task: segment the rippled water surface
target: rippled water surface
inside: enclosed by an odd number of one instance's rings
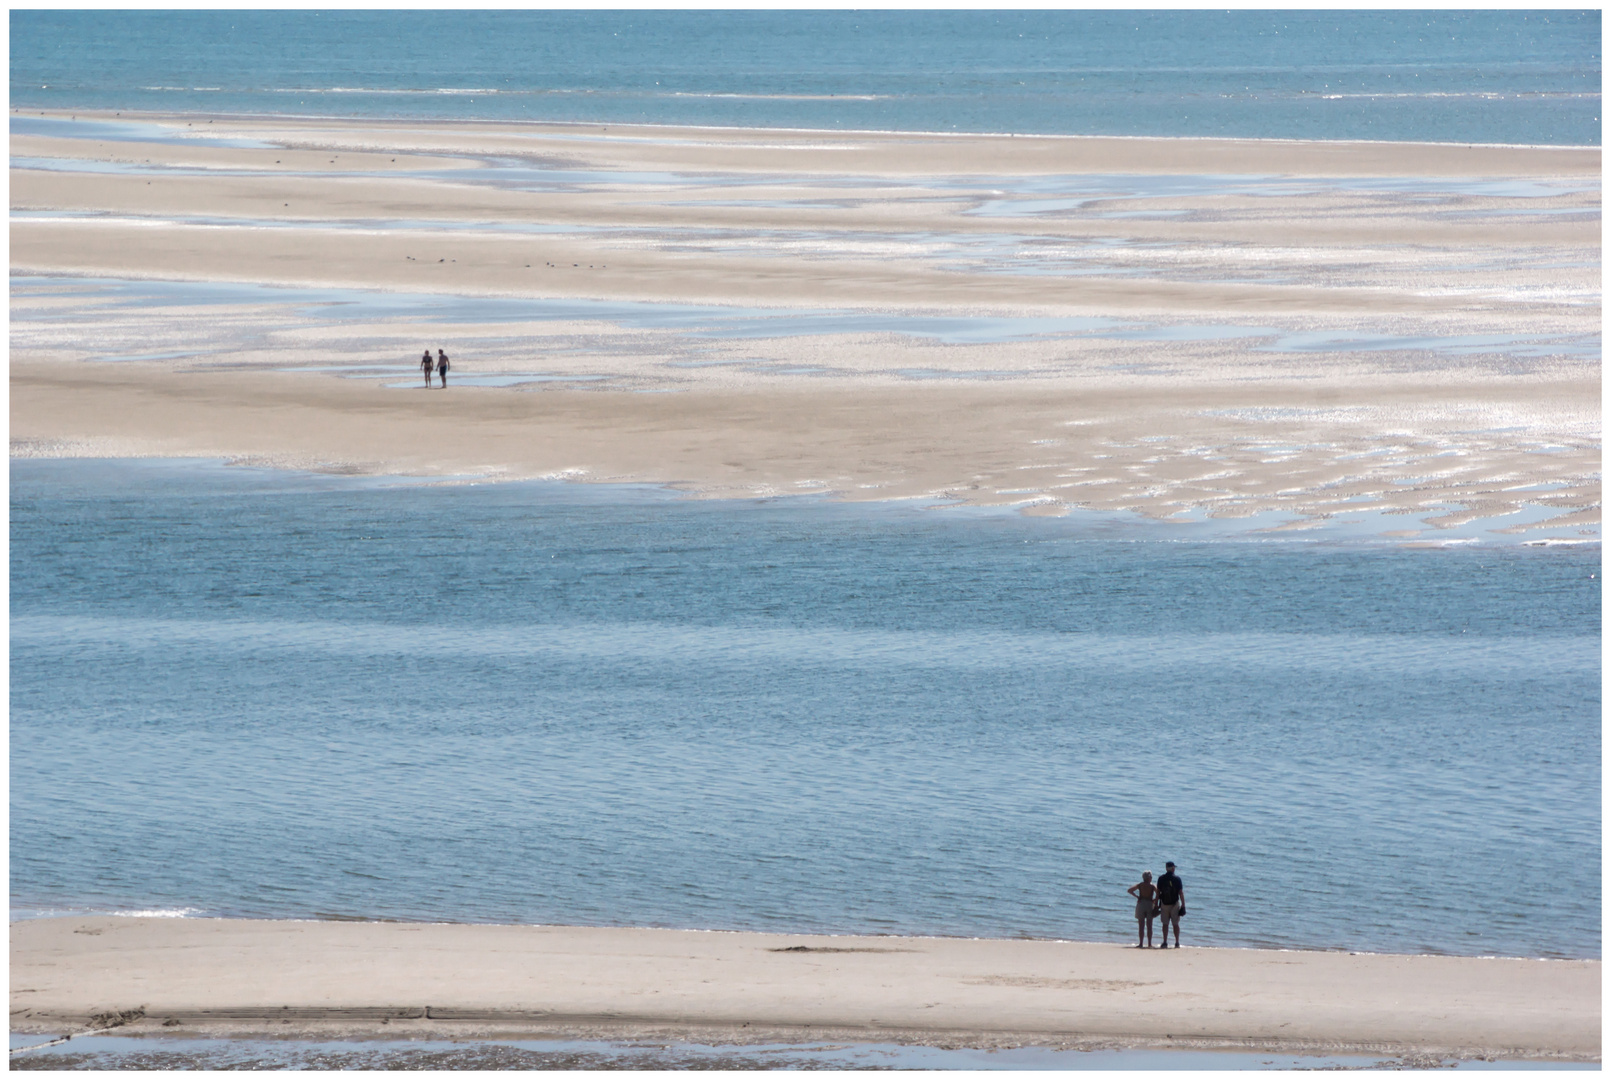
[[[319,1041],[308,1040],[98,1036],[19,1054],[16,1047],[38,1042],[38,1037],[13,1037],[12,1070],[51,1070],[421,1070],[874,1070],[959,1069],[973,1071],[1079,1070],[1452,1068],[1475,1069],[1514,1068],[1584,1069],[1597,1067],[1589,1063],[1461,1060],[1430,1058],[1399,1059],[1353,1055],[1304,1056],[1267,1052],[1148,1050],[1062,1050],[1029,1046],[1010,1049],[951,1049],[883,1043],[834,1043],[715,1046],[644,1039],[611,1042],[550,1039],[446,1039]]]
[[[11,475],[11,880],[14,911],[149,910],[264,917],[349,917],[1127,940],[1135,931],[1125,887],[1173,858],[1188,887],[1187,939],[1204,944],[1578,957],[1600,955],[1599,549],[1408,550],[1307,541],[1182,543],[1078,522],[812,500],[716,503],[640,489],[550,484],[433,487],[170,462],[13,461]]]
[[[477,11],[17,11],[11,18],[11,101],[15,107],[572,121],[803,128],[1576,144],[1600,144],[1600,12],[1568,11]]]

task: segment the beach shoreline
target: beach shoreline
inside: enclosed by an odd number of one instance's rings
[[[847,501],[925,499],[1064,515],[1072,510],[1127,511],[1162,520],[1200,505],[1215,519],[1241,519],[1275,511],[1315,528],[1371,511],[1410,515],[1397,528],[1407,538],[1431,539],[1479,519],[1520,536],[1577,539],[1598,523],[1597,439],[1540,432],[1529,440],[1462,437],[1486,415],[1515,417],[1572,407],[1570,385],[1547,387],[1536,398],[1506,387],[1470,387],[1458,403],[1413,386],[1354,387],[1360,420],[1339,409],[1345,424],[1319,425],[1303,416],[1313,397],[1285,386],[1195,387],[1189,407],[1166,388],[1022,384],[900,386],[872,385],[715,386],[676,394],[615,393],[553,385],[531,393],[469,387],[450,395],[424,395],[326,376],[232,369],[196,374],[152,364],[12,364],[12,457],[202,457],[273,468],[489,482],[535,479],[648,483],[703,497],[751,498],[810,493]],[[1374,435],[1369,420],[1381,416],[1418,417],[1422,435]],[[1273,458],[1266,446],[1321,443],[1317,452]],[[1555,511],[1531,519],[1505,518],[1535,504]],[[1456,439],[1471,449],[1458,459],[1441,458]],[[1290,420],[1264,419],[1259,410],[1292,412]],[[1227,492],[1213,474],[1242,480]],[[1172,429],[1178,447],[1158,439]]]
[[[334,113],[259,112],[197,109],[38,109],[15,107],[12,115],[101,121],[148,122],[197,119],[243,123],[296,121],[323,124],[488,127],[508,127],[518,130],[615,128],[672,134],[689,131],[739,135],[758,133],[823,136],[902,137],[960,139],[1028,139],[1173,143],[1306,145],[1501,150],[1586,151],[1598,154],[1604,149],[1598,144],[1521,143],[1343,138],[1327,139],[1269,136],[1128,135],[1124,134],[991,131],[955,131],[895,128],[845,128],[665,122],[463,117],[447,118],[426,113],[365,116]]]
[[[648,1037],[736,1045],[830,1039],[945,1047],[1167,1048],[1599,1061],[1600,962],[1197,948],[1147,952],[1124,946],[1055,941],[797,935],[614,928],[75,916],[12,923],[12,1031],[18,1034],[117,1027],[120,1033],[386,1038],[532,1036],[601,1039]]]

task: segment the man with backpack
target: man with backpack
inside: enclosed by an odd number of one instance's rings
[[[1156,886],[1162,930],[1162,941],[1159,948],[1168,948],[1168,937],[1169,927],[1173,924],[1175,932],[1175,947],[1179,949],[1179,918],[1185,911],[1183,884],[1175,872],[1175,863],[1166,861],[1166,872],[1157,879]]]

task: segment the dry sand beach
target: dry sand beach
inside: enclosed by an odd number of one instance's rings
[[[1482,518],[1530,537],[1582,539],[1599,519],[1599,150],[1397,144],[878,134],[534,124],[75,115],[47,133],[12,136],[12,454],[26,456],[190,455],[347,472],[668,483],[705,496],[829,492],[841,498],[935,497],[1060,515],[1073,507],[1236,518],[1277,509],[1297,528],[1363,508],[1405,515],[1400,539],[1435,539],[1440,527]],[[296,299],[262,288],[112,302],[107,280],[301,288]],[[420,393],[413,363],[426,343],[455,359],[448,393]],[[161,123],[167,142],[112,140],[91,121]],[[358,294],[312,289],[407,295],[390,306],[330,305]],[[528,315],[478,306],[476,300],[530,302]],[[443,317],[411,315],[430,301],[462,305]]]
[[[1117,945],[923,938],[829,937],[636,929],[81,917],[32,920],[12,925],[11,1007],[13,1031],[51,1033],[124,1021],[129,1032],[424,1036],[536,1033],[586,1038],[651,1037],[752,1044],[828,1038],[954,1046],[1158,1047],[1597,1061],[1600,1043],[1600,962],[1196,949],[1145,952]]]

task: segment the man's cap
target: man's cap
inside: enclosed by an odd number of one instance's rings
[[[1172,862],[1166,862],[1166,868],[1170,868],[1170,869],[1174,868],[1176,864]]]

